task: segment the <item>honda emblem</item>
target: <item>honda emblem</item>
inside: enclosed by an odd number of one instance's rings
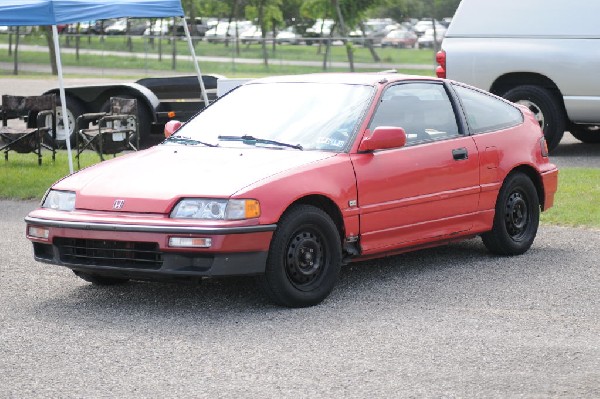
[[[118,199],[114,201],[113,205],[113,209],[122,209],[124,205],[125,201],[126,200]]]

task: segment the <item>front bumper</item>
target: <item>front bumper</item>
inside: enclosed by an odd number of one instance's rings
[[[27,224],[27,238],[33,242],[34,256],[37,261],[63,266],[79,271],[110,276],[137,279],[157,279],[243,275],[251,275],[264,273],[270,242],[276,225],[264,225],[233,227],[204,227],[151,224],[126,224],[52,220],[28,216],[25,220]],[[170,237],[199,238],[210,238],[212,245],[208,248],[178,248],[169,246]],[[29,235],[30,226],[48,230],[48,238],[42,238]]]

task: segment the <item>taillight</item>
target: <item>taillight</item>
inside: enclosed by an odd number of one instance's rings
[[[439,65],[436,69],[436,74],[438,78],[446,78],[446,54],[444,50],[441,50],[437,52],[436,57],[436,61]]]

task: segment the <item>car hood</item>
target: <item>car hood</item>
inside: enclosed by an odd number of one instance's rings
[[[227,198],[246,187],[276,174],[310,163],[319,161],[337,155],[329,152],[287,150],[256,148],[217,148],[190,146],[161,145],[150,149],[101,163],[68,177],[55,185],[54,189],[77,191],[76,209],[106,211],[115,211],[114,204],[116,200],[124,200],[124,206],[117,211],[143,213],[168,213],[180,197],[208,197]]]

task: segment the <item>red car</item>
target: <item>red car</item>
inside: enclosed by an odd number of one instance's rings
[[[167,125],[168,138],[161,145],[95,165],[55,183],[42,200],[41,207],[27,216],[27,236],[33,243],[35,260],[68,267],[84,280],[101,285],[121,283],[131,279],[199,279],[213,276],[256,275],[266,294],[278,304],[295,307],[315,305],[327,297],[334,287],[342,264],[433,246],[480,235],[489,251],[503,255],[520,255],[531,247],[537,232],[540,212],[551,207],[557,186],[558,169],[549,162],[546,145],[538,123],[528,109],[472,87],[436,78],[374,73],[370,74],[325,74],[264,78],[247,83],[219,99],[173,133],[174,123]]]

